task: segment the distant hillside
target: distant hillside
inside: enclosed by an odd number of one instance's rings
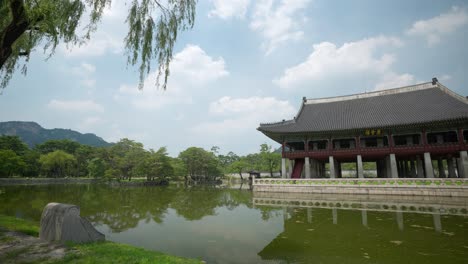
[[[15,135],[20,137],[29,147],[33,147],[37,144],[43,143],[48,140],[57,139],[68,139],[82,144],[99,147],[103,146],[107,146],[112,145],[94,134],[90,133],[83,134],[69,129],[62,129],[58,128],[52,129],[46,129],[42,127],[38,124],[34,122],[10,121],[6,122],[0,122],[0,135]]]

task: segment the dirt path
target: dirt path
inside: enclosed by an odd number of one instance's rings
[[[0,263],[23,263],[43,261],[63,258],[69,250],[65,246],[58,244],[45,242],[35,237],[12,231],[0,230]]]

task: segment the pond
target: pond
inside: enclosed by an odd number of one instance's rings
[[[81,215],[89,219],[108,240],[130,244],[175,255],[202,259],[209,263],[465,263],[468,258],[468,216],[466,199],[438,199],[406,198],[390,204],[387,198],[381,200],[382,206],[371,197],[351,197],[339,198],[332,195],[317,197],[290,197],[278,196],[268,197],[269,194],[253,194],[249,189],[210,187],[113,187],[105,185],[75,185],[9,186],[0,187],[0,214],[39,221],[43,207],[50,202],[57,202],[75,204],[81,206]]]

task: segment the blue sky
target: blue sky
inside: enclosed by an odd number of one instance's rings
[[[174,156],[189,146],[198,146],[208,149],[215,145],[220,147],[221,154],[230,151],[240,154],[257,152],[261,143],[276,144],[256,130],[259,123],[290,119],[297,114],[303,96],[314,98],[343,95],[396,87],[429,81],[435,76],[445,85],[461,95],[468,95],[468,4],[464,1],[380,1],[258,0],[199,0],[194,30],[180,33],[175,49],[167,92],[154,89],[154,73],[148,77],[142,92],[137,89],[138,73],[136,68],[127,67],[122,42],[127,29],[124,23],[127,8],[124,1],[113,0],[112,8],[106,11],[103,21],[90,42],[80,47],[58,47],[54,56],[47,61],[39,48],[31,58],[26,77],[17,72],[0,97],[0,121],[19,120],[37,122],[46,128],[66,128],[93,133],[113,142],[126,137],[142,142],[148,148],[168,147],[170,154]]]

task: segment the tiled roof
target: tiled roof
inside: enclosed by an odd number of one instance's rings
[[[468,98],[456,94],[436,81],[432,83],[425,83],[399,88],[355,95],[318,99],[304,99],[301,109],[295,119],[282,122],[260,125],[259,130],[265,133],[290,133],[336,131],[369,128],[380,128],[396,126],[427,123],[436,121],[457,120],[468,120]]]

